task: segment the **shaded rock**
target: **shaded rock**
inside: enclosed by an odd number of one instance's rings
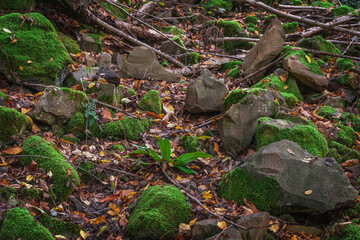
[[[123,67],[125,60],[123,56],[123,55],[118,53],[114,58],[113,56],[113,60],[114,62],[119,68],[120,69]]]
[[[190,111],[188,112],[194,113],[215,112],[220,110],[221,105],[228,93],[227,87],[220,81],[214,78],[208,69],[206,69],[201,72],[201,74],[196,80],[189,84],[186,97],[185,104],[185,110]]]
[[[240,102],[236,104],[229,110],[227,112],[221,120],[219,126],[220,135],[224,145],[227,150],[231,149],[238,153],[245,149],[250,143],[255,133],[258,118],[266,116],[273,116],[278,112],[279,104],[274,100],[283,98],[278,92],[267,90],[257,89],[259,90],[248,93]]]
[[[93,73],[88,70],[85,66],[81,66],[80,68],[74,71],[69,74],[65,81],[65,85],[70,88],[71,87],[77,84],[81,83],[82,80],[87,79],[91,79],[94,75]]]
[[[164,81],[169,82],[175,82],[179,77],[179,75],[166,71],[159,63],[156,58],[155,54],[152,50],[142,46],[137,46],[133,50],[125,61],[124,65],[120,71],[120,76],[124,78],[149,79]]]
[[[95,81],[97,81],[102,78],[103,79],[110,83],[115,84],[117,87],[120,83],[120,78],[118,74],[118,73],[111,69],[107,67],[100,67],[99,71],[96,74],[93,79]]]
[[[160,95],[158,91],[153,89],[148,92],[143,96],[138,105],[139,108],[145,111],[148,111],[153,112],[159,114],[161,113],[162,107],[161,103],[161,99]]]
[[[167,40],[161,43],[161,51],[168,54],[176,54],[183,53],[184,51],[183,49],[175,44],[171,41],[169,40]]]
[[[298,55],[294,54],[283,60],[283,64],[284,68],[288,71],[299,81],[311,88],[317,91],[319,91],[324,88],[328,86],[328,81],[325,75],[319,72],[315,73],[310,70],[309,67],[304,64],[301,60]],[[318,64],[313,60],[311,61],[315,64]]]
[[[103,67],[103,66],[108,67],[110,67],[111,63],[111,61],[112,57],[110,53],[106,52],[102,52],[97,60],[98,66]]]
[[[317,156],[321,157],[325,157],[328,151],[327,142],[320,132],[313,126],[309,123],[306,125],[297,124],[287,120],[279,119],[274,119],[266,117],[258,119],[258,124],[256,128],[256,132],[255,136],[257,148],[260,148],[269,144],[275,142],[285,139],[298,143],[302,148],[306,150],[310,153]]]
[[[267,212],[259,212],[251,215],[245,216],[240,219],[236,221],[237,224],[249,229],[250,230],[246,230],[236,227],[242,237],[241,239],[244,239],[259,240],[263,239],[263,235],[267,232],[267,229],[269,224],[269,220],[270,214]]]
[[[80,43],[80,47],[83,51],[100,53],[102,51],[101,36],[100,36],[96,34],[83,34],[81,37]]]
[[[281,23],[278,19],[274,19],[270,24],[264,34],[260,40],[247,54],[244,60],[242,67],[244,70],[244,74],[248,75],[258,70],[273,61],[280,53],[285,45],[284,38],[285,40],[285,33]],[[255,82],[261,79],[265,71],[264,71],[251,78]]]
[[[44,90],[35,107],[31,112],[32,117],[37,120],[41,122],[45,123],[49,125],[61,125],[65,123],[77,112],[83,110],[82,102],[83,104],[86,99],[86,94],[80,91],[73,90],[68,88],[60,88],[52,86],[53,87],[48,87]]]
[[[343,108],[345,105],[345,103],[341,96],[337,96],[333,97],[330,97],[326,99],[323,103],[323,105],[332,106],[330,107],[337,108]]]
[[[115,105],[116,106],[120,104],[120,102],[124,95],[123,93],[124,87],[120,86],[120,85],[116,87],[114,84],[110,83],[102,83],[98,82],[90,88],[89,89],[89,84],[86,83],[87,88],[86,91],[87,94],[94,94],[96,98],[100,101],[111,105]]]
[[[272,143],[260,149],[254,154],[252,154],[244,164],[225,175],[222,180],[221,184],[221,196],[228,200],[231,199],[241,204],[244,198],[253,203],[258,209],[277,212],[286,207],[288,211],[294,210],[310,210],[322,213],[336,209],[351,203],[358,197],[357,191],[353,188],[341,167],[335,160],[329,165],[326,158],[319,158],[308,153],[304,150],[296,143],[286,140]]]
[[[217,223],[220,221],[217,219],[205,219],[207,220],[198,221],[195,223],[192,229],[192,240],[202,240],[213,236],[221,232],[221,230],[217,225]]]
[[[247,238],[242,238],[239,232],[233,227],[232,227],[228,229],[226,229],[217,239],[217,235],[209,238],[206,238],[206,240],[212,240],[216,239],[223,240],[240,240],[244,239],[245,240]]]
[[[318,228],[314,227],[307,226],[295,225],[290,225],[286,228],[289,230],[294,233],[298,233],[303,232],[308,235],[318,236],[319,235],[322,233],[322,230]]]
[[[341,88],[341,89],[345,94],[345,99],[346,103],[351,104],[356,100],[358,96],[358,92],[352,89]]]
[[[90,53],[86,53],[85,56],[85,60],[86,66],[91,67],[95,67],[96,63],[95,59],[92,57]]]
[[[306,102],[312,104],[316,104],[325,99],[326,99],[327,95],[324,93],[315,93],[308,95],[305,99]]]

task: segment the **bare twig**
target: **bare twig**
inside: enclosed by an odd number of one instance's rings
[[[111,105],[105,103],[100,101],[97,101],[97,103],[106,107],[111,108],[118,111],[122,112],[130,117],[138,119],[140,118],[136,116],[129,113],[125,112],[121,109]]]
[[[342,55],[344,55],[348,50],[353,43],[357,38],[356,36],[354,37],[353,37],[351,42],[348,44],[347,48],[343,51]]]

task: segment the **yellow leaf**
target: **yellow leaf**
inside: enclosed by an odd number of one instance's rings
[[[24,70],[23,66],[21,66],[18,68],[22,71],[24,71]]]
[[[279,229],[279,223],[276,219],[274,222],[272,221],[269,222],[269,225],[271,225],[268,229],[272,232],[276,233]]]
[[[64,236],[60,235],[55,235],[55,238],[58,239],[68,239]]]
[[[28,182],[32,180],[33,180],[33,175],[29,175],[26,177],[26,181],[28,181]]]
[[[297,235],[293,235],[291,238],[291,240],[297,240],[299,239],[295,236]]]
[[[181,180],[182,179],[178,174],[176,177],[176,180]]]
[[[283,83],[285,83],[288,77],[287,71],[284,75],[280,75],[279,78]]]
[[[287,85],[282,88],[285,90],[289,87]]]
[[[311,58],[307,55],[305,55],[308,62],[311,63]]]
[[[308,195],[312,194],[312,190],[306,190],[308,191],[304,191],[306,192],[303,194]]]
[[[96,84],[93,82],[89,84],[88,87],[89,88],[91,88]]]
[[[103,151],[102,151],[98,154],[101,156],[105,156],[105,152]]]
[[[206,199],[210,199],[214,197],[213,196],[210,192],[210,190],[208,191],[203,191],[202,193],[202,197]]]
[[[81,229],[80,234],[83,239],[86,239],[88,235],[87,234],[85,231],[82,230]]]
[[[101,227],[98,233],[97,232],[97,236],[99,236],[106,230],[108,226],[106,225],[102,227]]]
[[[11,147],[13,148],[9,148],[4,151],[5,153],[10,155],[14,155],[18,154],[22,152],[22,149],[19,147]]]
[[[27,108],[21,108],[21,113],[24,115],[33,109]]]
[[[194,218],[194,219],[190,221],[189,226],[193,226],[197,220],[197,218]]]
[[[91,224],[95,224],[96,225],[101,223],[105,221],[105,215],[98,217],[94,219],[91,219],[90,222]]]
[[[219,228],[223,229],[223,230],[227,228],[227,225],[225,221],[220,221],[222,222],[218,222],[217,225]]]

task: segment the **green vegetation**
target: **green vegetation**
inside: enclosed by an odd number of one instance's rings
[[[1,198],[5,199],[6,200],[10,199],[11,198],[15,198],[15,197],[17,193],[15,189],[11,187],[3,185],[0,185],[0,194]]]
[[[240,77],[240,71],[238,67],[236,67],[232,69],[227,73],[228,76],[232,78],[236,78]]]
[[[114,145],[112,146],[112,150],[117,150],[121,152],[124,152],[126,150],[124,146],[119,144]]]
[[[2,97],[5,102],[7,100],[9,96],[6,94],[0,91],[0,97]]]
[[[27,130],[31,130],[31,124],[28,118],[24,115],[17,111],[16,110],[0,106],[0,145],[9,141],[10,141],[10,137],[15,135],[20,134]]]
[[[217,9],[224,9],[228,11],[231,11],[233,7],[233,5],[231,1],[229,0],[210,0],[205,3],[201,3],[205,6],[206,10]]]
[[[294,50],[290,49],[293,47],[289,46],[285,46],[283,52],[288,55],[286,56],[288,57],[293,55],[297,55],[302,63],[312,72],[319,75],[323,75],[323,73],[318,64],[314,59],[309,56],[302,50]],[[308,56],[311,60],[310,61],[310,63],[307,59]]]
[[[34,199],[37,203],[38,202],[41,200],[42,196],[42,192],[38,189],[34,187],[29,188],[25,187],[23,187],[19,189],[18,195],[21,199],[26,200]]]
[[[138,105],[139,108],[145,111],[148,111],[153,112],[159,114],[161,113],[162,107],[161,102],[161,98],[159,92],[156,90],[150,90],[143,96]]]
[[[231,106],[240,102],[250,93],[258,93],[261,91],[266,91],[266,89],[255,88],[252,88],[248,89],[236,89],[229,92],[229,93],[222,104],[221,109],[222,112],[226,112]]]
[[[255,16],[247,15],[245,18],[245,23],[251,23],[255,25],[257,24],[257,18]]]
[[[196,136],[184,135],[180,137],[180,141],[184,148],[187,152],[196,152],[200,147],[200,141],[198,137]]]
[[[325,8],[329,8],[334,6],[334,4],[329,2],[323,1],[316,1],[312,3],[311,6],[321,7]]]
[[[229,70],[242,65],[242,61],[230,61],[226,63],[221,66],[220,70],[223,71]]]
[[[16,239],[29,240],[39,239],[44,240],[53,240],[54,238],[48,229],[44,227],[33,218],[33,217],[25,208],[15,207],[8,211],[7,212],[0,229],[0,240],[18,240]]]
[[[291,0],[291,4],[295,6],[302,6],[303,4],[304,3],[300,0]]]
[[[75,54],[81,51],[77,42],[68,36],[63,34],[59,32],[58,31],[58,36],[69,53]]]
[[[345,225],[336,225],[333,230],[332,233],[333,233],[331,237],[330,236],[330,240],[349,240],[360,239],[360,226],[355,225],[351,224],[347,224]]]
[[[3,10],[14,10],[18,12],[27,11],[32,7],[36,6],[35,5],[35,0],[1,0],[0,3],[0,9]]]
[[[350,148],[355,144],[356,134],[352,127],[345,126],[341,124],[339,124],[336,126],[340,129],[339,130],[336,135],[336,141],[345,145]]]
[[[187,54],[183,61],[187,64],[191,64],[191,65],[199,63],[200,59],[201,59],[201,55],[199,53],[195,52],[191,52]]]
[[[160,186],[159,185],[150,187],[142,193],[137,203],[137,205],[134,211],[130,216],[128,226],[128,236],[132,239],[143,239],[145,235],[148,238],[151,232],[153,236],[150,239],[173,239],[173,236],[180,223],[188,223],[191,219],[191,209],[182,193],[174,186]]]
[[[111,5],[105,2],[101,1],[101,5],[108,11],[110,15],[112,15],[116,18],[120,18],[118,19],[122,20],[126,19],[128,15],[124,12],[126,11],[127,12],[129,11],[125,8],[123,7],[122,6],[120,10],[118,7],[116,7]]]
[[[38,136],[31,136],[24,142],[23,146],[23,150],[22,155],[40,156],[38,157],[24,157],[20,159],[20,163],[24,165],[29,164],[33,161],[37,162],[39,168],[43,168],[46,173],[52,172],[53,177],[51,181],[54,185],[53,190],[58,198],[62,200],[67,199],[74,189],[73,184],[78,186],[79,182],[79,177],[77,173],[73,167],[65,160],[63,156],[52,143],[45,140]]]
[[[298,32],[299,26],[298,22],[289,22],[291,23],[287,23],[283,25],[284,30],[286,34],[295,33],[293,32]]]
[[[102,46],[101,37],[102,39],[101,35],[97,34],[89,33],[87,35],[94,40],[96,45],[97,45],[97,53],[101,53],[103,51]]]
[[[78,112],[68,121],[66,129],[66,133],[71,134],[75,135],[74,136],[79,138],[82,139],[85,135],[86,119],[83,113],[79,112]]]
[[[174,37],[170,40],[172,40],[181,46],[185,48],[186,48],[184,44],[179,36],[175,36],[177,37]],[[183,53],[186,51],[183,49],[179,49],[180,54],[181,53]]]
[[[0,29],[5,28],[9,28],[9,22],[11,22],[11,34],[4,31],[0,31],[0,44],[3,50],[4,51],[0,51],[0,59],[2,62],[6,62],[10,61],[11,66],[5,66],[6,75],[11,76],[11,71],[16,72],[19,77],[24,81],[26,81],[30,78],[36,78],[40,80],[40,83],[49,84],[53,84],[59,71],[65,66],[73,62],[66,49],[61,42],[54,27],[49,20],[39,13],[28,13],[23,15],[32,19],[33,23],[30,21],[26,21],[22,24],[23,20],[18,13],[13,13],[0,17]],[[10,36],[15,33],[16,32],[16,41],[11,41]],[[32,63],[27,63],[30,59]]]
[[[317,62],[320,67],[322,67],[326,65],[326,62],[321,59],[317,59]]]
[[[81,228],[78,226],[69,222],[66,222],[51,216],[44,214],[43,214],[39,216],[38,221],[46,228],[52,233],[55,235],[61,235],[66,237],[70,239],[80,237],[80,232]]]
[[[357,152],[357,151],[347,147],[344,145],[335,141],[331,141],[328,143],[329,149],[329,154],[326,156],[331,157],[332,157],[338,161],[339,162],[343,162],[350,159],[360,159],[360,153]]]
[[[327,118],[329,118],[336,115],[338,113],[336,109],[330,106],[326,106],[328,105],[322,107],[315,113],[318,114],[320,116]]]
[[[354,62],[350,59],[338,58],[335,63],[335,66],[337,66],[339,70],[344,71],[344,70],[348,70],[354,67],[355,67],[355,66]]]
[[[284,127],[286,126],[279,127],[275,125],[271,124],[270,118],[266,117],[258,118],[258,124],[256,130],[255,136],[257,149],[258,149],[271,143],[279,141],[285,139],[298,143],[303,149],[307,150],[310,154],[315,155],[321,157],[325,157],[328,152],[328,147],[326,139],[322,135],[315,127],[308,125],[297,125],[289,127]],[[285,120],[281,120],[290,123],[292,122]]]
[[[255,178],[251,176],[241,168],[235,168],[235,169],[224,175],[220,184],[220,196],[228,200],[233,200],[240,204],[244,204],[244,198],[249,202],[253,203],[259,210],[264,211],[273,211],[277,209],[279,198],[279,184],[276,179],[272,177],[268,177],[260,179]]]
[[[356,10],[354,9],[353,8],[346,5],[341,5],[343,6],[337,7],[332,9],[332,13],[336,16],[342,16],[354,11]]]

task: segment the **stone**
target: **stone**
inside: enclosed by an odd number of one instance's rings
[[[85,56],[85,60],[86,66],[91,67],[95,67],[96,63],[95,59],[92,57],[90,53],[86,53]]]
[[[216,234],[215,236],[208,238],[205,239],[208,240],[225,239],[228,240],[244,240],[247,238],[242,238],[239,232],[233,227],[226,229],[218,238]]]
[[[322,101],[326,99],[327,97],[328,96],[324,93],[314,93],[309,95],[305,98],[305,101],[310,104],[317,104]]]
[[[106,52],[102,52],[97,60],[98,66],[103,67],[110,67],[111,65],[111,61],[112,57],[110,53]]]
[[[157,60],[155,54],[152,50],[147,48],[143,46],[136,46],[125,61],[123,66],[120,71],[120,76],[124,78],[147,79],[149,79],[170,82],[175,82],[181,77],[177,74],[166,71],[160,64]]]
[[[70,88],[71,87],[77,84],[81,83],[82,80],[89,79],[93,78],[95,74],[92,72],[91,68],[87,68],[85,66],[81,66],[80,68],[70,73],[65,80],[65,85]],[[91,72],[88,70],[89,69],[91,70]]]
[[[115,86],[114,84],[110,83],[100,83],[100,82],[93,85],[90,89],[88,83],[84,84],[87,86],[86,93],[89,94],[93,94],[96,99],[107,104],[114,105],[116,106],[120,104],[120,102],[124,95],[123,93],[124,87],[120,86]]]
[[[99,35],[95,34],[83,34],[81,37],[80,43],[80,47],[83,51],[100,53],[102,51],[102,47],[101,38]]]
[[[123,56],[124,55],[117,53],[119,54],[116,54],[115,60],[114,58],[115,63],[119,68],[120,69],[123,67],[125,60]]]
[[[351,104],[358,98],[358,92],[352,89],[341,88],[341,89],[345,94],[345,99],[346,103]]]
[[[98,81],[99,79],[103,79],[110,83],[115,84],[113,85],[118,86],[120,83],[120,78],[118,73],[111,69],[107,67],[100,67],[99,71],[96,74],[93,79],[93,81]]]
[[[76,112],[84,110],[82,105],[86,99],[86,94],[80,91],[73,90],[68,88],[61,88],[52,86],[46,88],[36,104],[34,109],[30,113],[32,117],[36,120],[49,125],[60,125],[65,124]]]
[[[318,74],[313,72],[303,63],[301,61],[298,55],[294,54],[283,60],[283,67],[288,71],[299,81],[309,87],[317,91],[321,91],[322,90],[328,86],[328,81],[325,75],[323,74]]]
[[[222,103],[229,92],[226,86],[220,81],[214,78],[208,69],[204,69],[198,78],[189,84],[187,91],[185,102],[185,109],[191,113],[196,113],[215,112],[219,111]]]
[[[169,40],[167,40],[161,43],[161,51],[168,54],[175,54],[173,55],[177,54],[185,52],[184,51],[183,49],[175,44],[171,41]]]
[[[278,92],[268,90],[258,89],[257,90],[249,93],[242,100],[231,107],[220,121],[219,128],[221,138],[226,150],[232,150],[239,154],[242,150],[246,149],[251,142],[255,133],[258,118],[268,116],[272,116],[276,115],[279,109],[279,104],[274,100],[283,98]]]
[[[213,236],[221,232],[221,230],[217,225],[217,223],[220,221],[217,219],[205,219],[207,220],[198,221],[195,223],[192,229],[192,240],[202,240]]]
[[[271,62],[280,54],[282,50],[285,45],[285,33],[281,23],[278,19],[274,19],[270,24],[258,43],[246,54],[242,67],[246,76],[258,70]],[[255,83],[262,78],[265,70],[250,79]]]
[[[266,234],[269,223],[270,218],[270,214],[267,212],[260,212],[249,215],[248,215],[241,218],[236,221],[237,224],[249,229],[250,230],[245,230],[238,227],[236,227],[240,234],[240,235],[244,237],[243,239],[259,240],[263,239],[264,234]]]
[[[282,212],[286,209],[287,212],[298,211],[310,211],[323,213],[334,210],[351,203],[358,197],[357,191],[350,183],[341,166],[335,160],[330,163],[326,158],[319,158],[308,153],[297,144],[288,140],[281,141],[272,143],[259,149],[256,153],[250,155],[245,163],[224,176],[221,183],[221,196],[228,200],[232,199],[242,205],[244,198],[253,203],[258,209],[273,212]]]
[[[341,108],[345,107],[345,102],[342,98],[341,96],[337,96],[333,97],[328,97],[323,103],[323,105],[332,106],[330,107],[337,108]]]

